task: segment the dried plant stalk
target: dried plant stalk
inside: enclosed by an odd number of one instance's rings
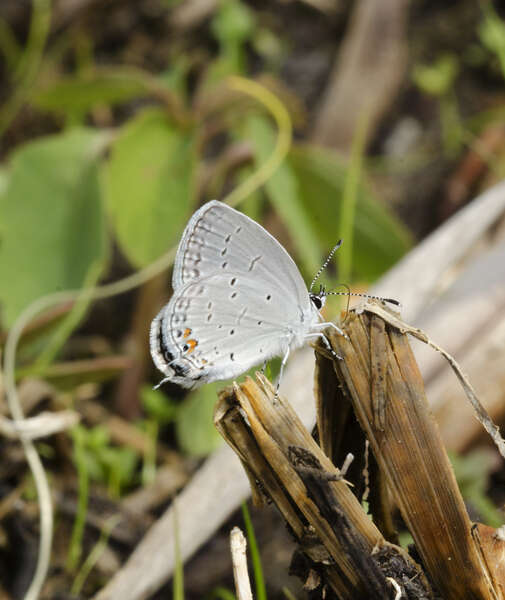
[[[414,540],[427,571],[444,599],[498,599],[503,597],[496,572],[472,534],[472,524],[468,516],[437,428],[427,405],[422,379],[405,334],[387,325],[378,315],[365,313],[358,315],[350,313],[345,329],[349,339],[327,332],[333,348],[344,360],[334,362],[323,358],[318,360],[318,379],[320,383],[316,386],[320,416],[330,414],[324,404],[336,400],[327,394],[331,386],[331,373],[335,372],[334,388],[351,402],[362,429],[369,441],[375,457]],[[318,425],[326,438],[330,435],[331,424]],[[335,427],[338,432],[342,429],[338,418]],[[338,415],[338,408],[333,406],[330,411]],[[335,443],[331,449],[336,454]]]
[[[247,564],[246,549],[246,540],[242,532],[238,527],[234,527],[230,534],[230,547],[232,558],[235,585],[237,600],[253,600]]]
[[[242,385],[222,391],[217,405],[214,419],[218,429],[246,466],[250,478],[255,477],[256,495],[262,493],[271,498],[286,519],[304,554],[310,559],[313,570],[310,577],[312,583],[320,576],[342,599],[383,599],[391,596],[391,579],[400,585],[407,599],[432,598],[431,591],[418,565],[400,548],[386,542],[335,467],[306,430],[289,404],[275,394],[273,387],[261,374],[257,374],[257,383],[248,377]]]

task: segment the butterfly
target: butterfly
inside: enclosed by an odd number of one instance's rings
[[[326,339],[322,331],[329,326],[344,335],[334,323],[325,322],[320,313],[328,293],[321,287],[318,293],[308,290],[294,261],[280,243],[260,225],[242,213],[214,199],[193,214],[185,229],[176,254],[173,275],[173,296],[153,320],[150,331],[150,350],[155,365],[166,376],[159,384],[169,381],[186,388],[193,388],[205,383],[237,377],[252,367],[276,356],[282,356],[281,374],[291,351],[316,338]],[[310,289],[339,244],[334,249],[314,280]]]

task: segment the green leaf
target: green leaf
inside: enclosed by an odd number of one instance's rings
[[[321,264],[321,246],[318,234],[309,216],[311,206],[303,204],[299,186],[293,167],[285,161],[265,184],[268,197],[290,233],[293,244],[297,250],[300,260],[301,267],[306,276],[311,277],[316,273]],[[246,136],[252,143],[256,167],[261,165],[268,159],[272,152],[275,144],[277,135],[270,121],[262,115],[252,114],[247,117],[245,122]]]
[[[0,196],[4,194],[4,193],[7,189],[7,187],[9,179],[9,174],[8,170],[2,167],[1,169],[0,167]]]
[[[223,388],[223,382],[207,384],[192,393],[180,407],[176,425],[176,433],[179,445],[186,453],[196,456],[205,456],[222,444],[222,440],[213,424],[213,411],[217,398],[217,390]]]
[[[142,404],[144,409],[148,416],[160,424],[167,424],[174,421],[178,413],[178,405],[159,390],[155,390],[148,386],[143,386],[140,391]]]
[[[40,109],[58,113],[63,113],[75,119],[81,118],[94,107],[98,105],[112,105],[121,103],[150,93],[146,86],[137,78],[121,73],[109,73],[105,74],[97,73],[84,78],[72,76],[62,78],[31,96],[30,101]]]
[[[457,57],[452,54],[443,54],[431,65],[415,65],[413,71],[412,76],[415,84],[425,93],[435,96],[441,96],[447,93],[452,87],[459,70],[459,63]]]
[[[242,514],[247,534],[247,538],[251,560],[253,567],[256,592],[256,596],[257,600],[267,600],[266,586],[265,585],[263,568],[252,521],[246,502],[242,502]]]
[[[497,460],[493,451],[483,447],[474,449],[464,456],[451,453],[449,457],[453,466],[458,484],[465,501],[479,513],[479,520],[496,528],[503,524],[503,516],[502,511],[498,510],[486,493],[488,489],[490,476],[497,468]]]
[[[237,0],[222,0],[219,4],[218,10],[211,23],[211,30],[215,38],[222,46],[239,44],[245,42],[253,34],[255,22],[253,13],[247,5]]]
[[[321,242],[329,249],[337,242],[340,229],[341,204],[346,177],[347,164],[335,154],[325,149],[307,146],[303,147],[298,146],[290,151],[289,162],[298,183],[299,195],[305,207],[307,217],[313,229],[317,231]],[[359,184],[354,224],[353,267],[354,275],[366,281],[373,281],[397,262],[410,246],[411,242],[409,234],[404,226],[382,205],[374,198],[365,186]]]
[[[496,54],[498,58],[503,76],[505,77],[505,24],[494,9],[491,3],[487,4],[482,4],[482,9],[484,14],[484,18],[478,29],[478,34],[482,43],[487,49]]]
[[[146,266],[166,251],[177,239],[191,212],[193,196],[192,181],[195,169],[194,133],[177,130],[162,110],[149,109],[127,124],[113,145],[110,159],[105,169],[104,180],[108,207],[118,241],[124,253],[135,266]]]
[[[76,129],[24,145],[11,157],[11,170],[5,191],[0,196],[0,299],[2,306],[4,323],[9,327],[26,306],[39,297],[55,291],[80,288],[85,280],[90,268],[105,264],[107,254],[106,231],[101,202],[98,165],[100,155],[107,141],[107,135],[90,129]]]

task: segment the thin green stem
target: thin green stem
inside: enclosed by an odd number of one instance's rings
[[[72,532],[68,557],[67,560],[67,569],[71,571],[75,570],[79,561],[82,551],[82,543],[85,527],[89,493],[89,479],[84,446],[84,442],[82,430],[77,427],[72,432],[74,447],[74,459],[77,470],[78,480],[78,498],[77,511]]]
[[[10,25],[5,19],[0,18],[0,51],[3,56],[9,73],[9,77],[11,77],[16,68],[16,66],[19,62],[22,52]]]
[[[175,555],[175,564],[173,580],[173,600],[184,600],[184,578],[183,563],[181,558],[178,520],[177,513],[177,506],[175,498],[173,502],[174,514],[174,533]]]
[[[246,530],[250,554],[254,572],[256,596],[257,600],[266,600],[267,597],[260,555],[249,511],[245,502],[243,502],[241,508]]]
[[[79,597],[82,588],[89,574],[105,550],[111,533],[115,526],[119,523],[120,518],[117,514],[108,519],[101,531],[100,538],[84,562],[74,581],[70,592],[72,597]]]
[[[0,111],[0,137],[1,137],[29,96],[34,81],[39,70],[43,55],[44,48],[50,31],[51,15],[51,0],[33,0],[32,16],[27,44],[25,50],[18,63],[14,76],[15,90]]]
[[[292,138],[292,126],[289,114],[280,100],[263,86],[254,81],[235,76],[228,78],[228,84],[230,88],[248,95],[254,98],[268,109],[275,121],[278,129],[278,136],[273,152],[260,168],[229,194],[223,201],[232,206],[237,205],[268,181],[283,162],[291,146]]]
[[[51,364],[58,353],[79,323],[83,317],[91,301],[91,296],[95,285],[102,271],[102,264],[96,261],[89,269],[83,287],[81,294],[72,308],[70,312],[65,318],[44,350],[39,356],[33,365],[33,369],[37,372],[42,373]]]

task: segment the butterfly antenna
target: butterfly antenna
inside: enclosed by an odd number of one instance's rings
[[[340,284],[349,289],[345,292],[337,292],[333,291],[325,292],[325,296],[332,295],[345,295],[349,297],[352,296],[363,297],[363,298],[379,300],[385,302],[398,306],[401,306],[401,303],[397,300],[389,298],[386,298],[374,295],[371,295],[363,293],[351,292],[346,284]]]
[[[335,252],[339,249],[342,244],[343,240],[339,240],[332,250],[331,251],[323,265],[319,269],[311,283],[309,290],[309,292],[312,291],[313,286],[329,263],[333,256]]]

